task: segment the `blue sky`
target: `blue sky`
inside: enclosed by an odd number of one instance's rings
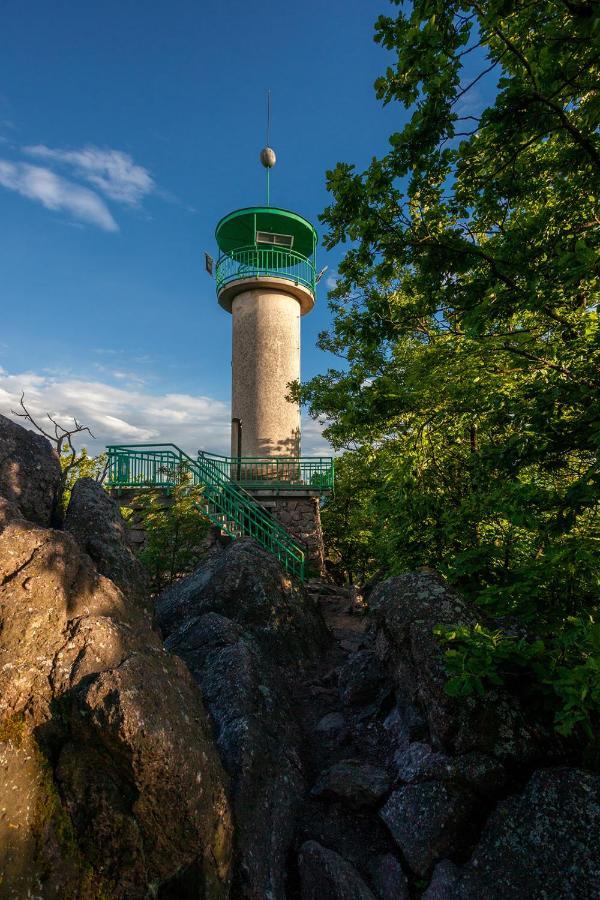
[[[342,159],[363,166],[386,149],[388,134],[400,128],[407,115],[398,105],[381,108],[371,87],[388,63],[388,56],[372,39],[374,19],[393,8],[381,0],[309,0],[303,4],[222,2],[105,0],[101,3],[34,0],[4,5],[0,34],[0,291],[0,410],[7,413],[22,388],[36,413],[47,409],[59,416],[76,414],[91,425],[99,441],[172,440],[217,451],[227,449],[230,387],[230,318],[217,304],[212,280],[203,271],[203,250],[214,251],[214,226],[221,216],[234,209],[263,202],[265,189],[258,154],[265,142],[266,88],[273,90],[272,144],[279,155],[271,186],[271,204],[294,209],[314,222],[328,202],[324,171]],[[321,248],[317,262],[330,270],[321,283],[316,311],[303,319],[303,378],[323,371],[331,361],[314,346],[318,333],[328,325],[327,279],[334,277],[341,250],[327,254]],[[315,426],[304,429],[304,453],[325,449]]]

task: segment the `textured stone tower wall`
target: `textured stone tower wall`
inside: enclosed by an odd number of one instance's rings
[[[232,301],[233,333],[232,364],[232,418],[241,418],[243,423],[242,457],[298,456],[300,452],[300,414],[298,405],[286,401],[288,383],[300,378],[300,304],[297,299],[281,290],[254,288],[238,293]],[[234,422],[232,429],[231,456],[238,456],[237,427]]]
[[[318,497],[300,493],[287,492],[287,494],[270,494],[266,491],[253,491],[254,496],[261,505],[267,509],[300,544],[306,555],[306,561],[310,572],[314,575],[325,575],[324,546],[320,515],[320,501]]]

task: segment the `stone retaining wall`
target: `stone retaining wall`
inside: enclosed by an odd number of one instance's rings
[[[300,494],[289,492],[284,496],[264,491],[255,491],[254,497],[300,544],[305,551],[307,564],[313,575],[324,575],[324,549],[320,515],[320,502],[318,496]],[[127,521],[127,540],[131,549],[136,553],[144,549],[146,538],[140,509],[136,504],[136,492],[129,491],[119,494],[113,493],[114,498],[122,508],[127,507],[133,511]],[[207,538],[207,548],[217,543],[219,529],[213,526]],[[171,505],[173,499],[167,494],[159,494],[165,506]]]
[[[324,574],[324,548],[320,514],[320,502],[318,496],[280,496],[276,495],[268,498],[262,497],[255,497],[305,549],[307,565],[311,569],[313,574],[320,576]]]

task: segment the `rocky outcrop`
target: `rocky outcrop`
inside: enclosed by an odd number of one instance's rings
[[[410,741],[426,739],[434,747],[457,753],[477,752],[522,766],[533,762],[540,752],[537,736],[529,724],[517,700],[501,690],[488,690],[483,697],[452,698],[445,691],[447,676],[443,661],[443,652],[433,632],[436,625],[475,624],[475,617],[458,595],[449,589],[434,575],[422,573],[405,575],[388,579],[373,590],[369,602],[375,635],[375,647],[380,660],[386,664],[395,684],[397,701],[395,715],[390,716],[388,725],[395,734],[399,745],[406,747]]]
[[[300,879],[304,889],[333,896],[365,888],[381,900],[422,896],[431,900],[479,900],[484,897],[511,900],[550,896],[593,897],[597,877],[594,834],[598,833],[597,779],[584,772],[554,768],[535,772],[537,759],[551,759],[546,744],[537,737],[545,732],[529,711],[525,714],[517,699],[504,690],[466,704],[446,695],[442,651],[432,632],[438,622],[474,621],[464,603],[435,576],[420,574],[389,580],[371,594],[370,624],[362,638],[349,641],[347,608],[327,616],[342,651],[346,646],[359,649],[323,660],[312,725],[314,740],[311,751],[320,772],[311,791],[312,805],[307,803],[298,839],[305,842],[300,859]],[[328,686],[337,679],[339,695],[337,706]],[[534,770],[525,792],[520,787]],[[584,810],[578,823],[576,805]],[[570,790],[573,805],[565,799]]]
[[[451,887],[450,897],[460,900],[478,900],[484,896],[487,900],[528,900],[532,898],[559,897],[563,900],[600,897],[600,858],[596,841],[600,833],[600,777],[575,769],[558,767],[540,770],[534,773],[522,793],[499,803],[486,825],[473,856]]]
[[[71,535],[27,522],[15,506],[0,498],[0,805],[7,813],[0,818],[0,867],[3,873],[2,896],[16,900],[26,896],[144,898],[152,892],[162,896],[229,896],[231,824],[224,777],[200,694],[183,663],[166,653],[142,610],[99,572]]]
[[[306,787],[300,756],[301,735],[289,686],[294,677],[299,677],[302,664],[315,657],[328,639],[322,618],[301,587],[284,574],[276,560],[252,541],[238,541],[158,598],[156,618],[165,635],[167,648],[181,657],[200,686],[214,725],[216,740],[223,764],[230,775],[235,827],[235,858],[233,896],[241,898],[284,900],[287,858],[294,837],[296,810]]]
[[[299,755],[300,737],[291,701],[278,673],[253,637],[239,625],[215,613],[208,613],[196,619],[191,619],[184,628],[167,639],[166,646],[184,660],[199,685],[212,718],[217,745],[224,766],[231,777],[231,793],[234,813],[236,862],[233,888],[234,896],[248,898],[272,897],[276,900],[285,896],[286,856],[294,834],[295,808],[304,791],[304,782]]]
[[[79,545],[93,560],[99,572],[113,581],[127,596],[142,606],[149,606],[149,587],[146,572],[129,547],[127,529],[117,504],[98,482],[90,478],[82,478],[77,481],[72,490],[64,524],[65,530],[72,534]]]
[[[328,637],[324,623],[317,606],[308,596],[300,583],[286,574],[273,555],[264,550],[253,540],[245,538],[234,542],[221,553],[216,553],[194,573],[164,591],[156,601],[156,622],[164,634],[171,634],[182,627],[189,618],[199,616],[206,612],[217,613],[240,625],[251,633],[272,659],[283,664],[296,664],[313,658],[327,642]]]
[[[31,461],[50,451],[23,428],[0,446],[14,450],[1,463],[0,523],[0,896],[15,900],[28,896],[63,900],[204,898],[208,900],[409,900],[515,900],[600,898],[597,836],[600,831],[600,778],[582,770],[554,765],[537,718],[503,688],[467,701],[447,696],[442,651],[433,634],[434,625],[475,621],[468,607],[432,573],[391,578],[370,593],[370,616],[346,589],[318,581],[304,588],[284,573],[274,558],[246,539],[212,552],[196,572],[159,596],[155,616],[168,648],[151,626],[143,572],[125,545],[125,527],[115,506],[96,483],[86,479],[75,485],[63,532],[48,527],[52,513],[50,469]],[[10,477],[26,471],[42,472],[38,492]]]
[[[25,518],[40,525],[49,526],[52,522],[57,510],[61,473],[60,463],[57,454],[45,437],[32,431],[26,429],[0,414],[0,496],[15,504]]]
[[[379,812],[415,877],[427,877],[441,860],[461,862],[467,859],[495,802],[509,787],[512,779],[531,770],[543,751],[540,726],[531,725],[517,699],[501,689],[491,690],[481,697],[455,698],[448,695],[442,649],[433,632],[437,624],[475,624],[474,613],[433,573],[419,573],[392,578],[375,587],[369,599],[372,638],[380,665],[385,666],[394,686],[393,708],[382,723],[395,748],[390,764],[396,787]]]

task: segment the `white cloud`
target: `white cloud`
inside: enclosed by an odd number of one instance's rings
[[[42,421],[48,412],[63,425],[70,425],[74,416],[83,424],[89,426],[94,435],[95,441],[85,435],[81,440],[94,452],[100,451],[108,443],[172,442],[186,450],[195,452],[199,447],[225,453],[229,445],[230,414],[227,404],[205,396],[180,393],[152,394],[137,385],[127,387],[112,385],[99,380],[87,380],[75,377],[57,377],[30,372],[16,374],[0,371],[0,412],[12,418],[11,410],[18,409],[21,392],[25,391],[25,401],[29,410]]]
[[[475,86],[466,91],[459,99],[455,107],[455,111],[459,117],[470,116],[478,117],[486,106],[486,102],[483,94],[479,87]],[[456,130],[471,130],[470,126],[469,128],[461,128]]]
[[[137,384],[115,386],[98,380],[30,372],[12,374],[0,369],[0,412],[14,419],[12,411],[18,409],[21,393],[25,392],[25,402],[32,414],[42,422],[48,412],[64,426],[71,425],[73,417],[91,428],[95,440],[86,435],[81,440],[94,453],[102,450],[107,443],[158,443],[171,442],[193,454],[199,448],[228,455],[230,448],[230,405],[206,396],[174,392],[155,395]],[[331,451],[321,434],[323,425],[307,418],[303,422],[302,455],[330,455]]]
[[[326,441],[322,434],[323,430],[326,426],[325,422],[306,417],[302,418],[301,452],[303,456],[329,456],[334,455],[331,445]]]
[[[156,187],[153,177],[147,169],[135,163],[130,155],[122,151],[111,149],[105,150],[92,146],[74,150],[56,150],[43,145],[35,145],[22,148],[25,153],[36,158],[50,161],[69,167],[75,176],[84,179],[112,200],[132,206],[138,206],[145,196],[154,192]]]
[[[326,285],[329,290],[332,290],[336,288],[338,281],[338,277],[337,273],[331,273],[326,279]]]
[[[0,159],[0,185],[23,196],[40,203],[48,209],[68,212],[78,221],[95,225],[107,231],[118,231],[118,226],[104,202],[98,195],[88,188],[76,184],[56,174],[47,168],[23,163],[15,163]]]

